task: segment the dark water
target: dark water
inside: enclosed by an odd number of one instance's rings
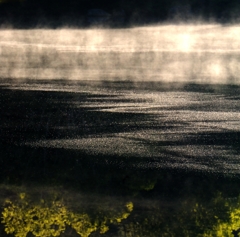
[[[122,236],[126,237],[177,236],[237,236],[240,225],[240,100],[240,87],[236,85],[225,85],[147,82],[115,81],[34,81],[28,80],[22,81],[2,80],[0,90],[0,105],[1,115],[0,132],[1,136],[0,173],[0,189],[1,215],[0,236],[11,236],[22,237],[39,236],[43,237],[54,236]]]

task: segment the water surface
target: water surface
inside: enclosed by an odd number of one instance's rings
[[[75,29],[43,30],[0,30],[0,53],[0,193],[1,213],[0,236],[29,237],[75,236],[144,237],[238,236],[240,225],[240,204],[239,177],[240,141],[239,26],[235,25],[192,25],[141,27],[114,30],[104,29],[79,30]]]
[[[6,232],[13,233],[13,236],[25,236],[28,232],[35,236],[77,236],[217,236],[233,236],[231,232],[239,228],[239,134],[240,120],[239,85],[192,84],[152,82],[66,81],[39,81],[25,80],[24,82],[4,80],[1,86],[1,198],[3,207],[2,212],[2,236]]]

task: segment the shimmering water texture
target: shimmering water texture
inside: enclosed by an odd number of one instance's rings
[[[105,162],[121,163],[123,161],[117,157],[132,157],[139,158],[138,162],[134,162],[130,165],[137,168],[155,169],[169,168],[210,172],[239,174],[239,152],[240,108],[239,97],[240,87],[228,85],[214,85],[169,83],[127,82],[75,82],[47,81],[16,83],[11,82],[3,84],[1,92],[2,124],[2,138],[19,146],[53,148],[75,150],[96,156],[110,156],[115,157]]]
[[[240,231],[240,192],[239,188],[240,162],[240,89],[239,81],[240,29],[239,25],[192,25],[194,24],[139,27],[124,29],[72,29],[0,30],[0,237],[101,237],[237,237]]]
[[[239,84],[239,77],[240,29],[239,25],[199,24],[191,24],[187,25],[166,25],[128,28],[129,29],[66,29],[52,30],[48,29],[18,30],[0,29],[0,78],[61,79],[96,80],[102,79],[113,80],[140,80],[147,81],[151,80],[158,81],[185,81],[213,83],[232,83]]]

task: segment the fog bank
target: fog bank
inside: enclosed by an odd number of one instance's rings
[[[239,72],[240,46],[240,25],[231,25],[225,26],[218,24],[190,24],[186,25],[158,25],[142,27],[136,27],[125,29],[59,29],[55,30],[49,29],[20,30],[6,29],[0,30],[0,78],[29,79],[60,79],[83,80],[122,80],[145,81],[179,81],[213,83],[224,83],[239,84],[240,78]]]

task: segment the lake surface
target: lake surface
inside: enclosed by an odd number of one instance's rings
[[[36,39],[36,34],[31,35],[27,32],[10,30],[0,33],[7,38],[1,41],[0,119],[0,210],[1,214],[0,236],[30,237],[34,236],[47,237],[55,236],[88,237],[104,236],[115,237],[188,236],[207,237],[238,236],[240,224],[240,89],[238,71],[238,42],[234,34],[238,28],[214,26],[217,31],[212,35],[213,26],[178,28],[179,39],[184,39],[187,43],[171,49],[175,42],[163,32],[173,32],[172,28],[146,28],[118,31],[109,35],[98,29],[98,39],[83,47],[67,46],[66,40],[56,46],[50,45],[50,40],[46,37]],[[144,33],[153,35],[152,44],[161,32],[167,46],[164,51],[159,44],[153,50],[145,37],[137,41],[136,30],[139,37]],[[208,39],[213,39],[225,32],[229,32],[219,41],[212,45]],[[118,39],[124,39],[124,34],[129,38],[121,47],[117,48]],[[107,49],[102,46],[112,37],[113,48]],[[194,43],[188,38],[194,30]],[[231,46],[227,43],[230,38],[230,31],[233,39]],[[37,45],[29,45],[33,40],[38,40]],[[37,52],[40,42],[44,43]],[[70,34],[73,43],[75,38]],[[59,31],[50,34],[57,35]],[[196,40],[200,35],[202,40]]]

